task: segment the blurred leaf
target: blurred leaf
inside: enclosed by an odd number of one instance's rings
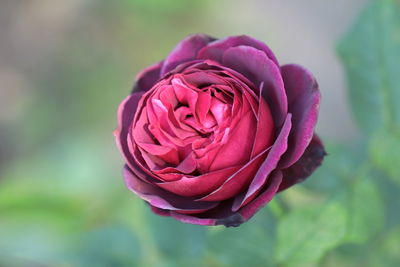
[[[54,223],[45,221],[25,220],[18,219],[16,220],[12,220],[2,217],[0,224],[0,266],[43,266],[46,264],[53,266],[63,258],[66,247],[65,244],[67,240],[66,236],[52,228]]]
[[[400,266],[400,227],[391,231],[385,235],[383,240],[378,240],[377,242],[378,244],[372,252],[369,258],[371,267],[377,266],[388,267],[393,267]]]
[[[354,184],[349,185],[347,197],[343,198],[344,203],[343,204],[347,209],[348,214],[347,216],[348,222],[346,236],[345,240],[349,242],[359,243],[363,243],[367,241],[376,234],[382,228],[384,216],[384,205],[378,189],[368,174],[359,174],[358,177],[354,177],[356,180]]]
[[[90,266],[109,266],[122,267],[137,266],[141,259],[141,253],[140,246],[133,232],[128,228],[121,225],[111,225],[111,226],[99,228],[91,231],[84,235],[82,239],[77,242],[78,246],[74,248],[75,252],[72,257],[72,261],[75,262],[74,266],[83,266],[81,267]]]
[[[380,189],[382,198],[384,200],[385,222],[384,228],[386,231],[400,226],[400,214],[399,210],[400,196],[400,187],[393,182],[392,180],[388,178],[386,174],[375,170],[374,176],[377,180],[376,182]]]
[[[126,189],[118,195],[121,195],[115,199],[112,205],[114,208],[114,213],[112,216],[130,227],[134,232],[140,245],[142,253],[142,258],[140,264],[137,266],[150,266],[165,267],[166,260],[158,249],[158,245],[153,234],[153,230],[149,220],[153,218],[148,215],[151,213],[147,204],[127,189]]]
[[[275,222],[268,209],[264,209],[257,214],[254,218],[237,228],[224,228],[226,227],[211,228],[209,233],[208,244],[207,262],[206,266],[236,266],[240,267],[255,266],[275,266],[273,251],[274,253],[275,236]]]
[[[345,244],[330,252],[323,258],[318,266],[329,267],[334,267],[343,266],[347,267],[360,266],[366,266],[364,264],[367,259],[365,256],[366,250],[365,251],[366,246],[360,246],[353,244]]]
[[[336,198],[325,203],[313,208],[309,208],[297,209],[293,211],[280,221],[278,225],[278,242],[276,250],[276,258],[278,262],[288,265],[293,266],[300,264],[307,264],[316,262],[323,256],[325,252],[339,244],[342,240],[345,234],[346,228],[346,211],[341,202]]]
[[[400,2],[396,0],[377,0],[367,7],[362,13],[352,29],[342,41],[339,46],[339,54],[345,65],[349,86],[349,94],[355,117],[362,128],[368,132],[372,132],[383,127],[400,131],[400,106],[398,102],[400,98],[400,77],[399,73],[400,65]]]
[[[365,152],[365,145],[358,143],[349,145],[351,144],[344,145],[329,143],[325,144],[328,155],[324,159],[322,166],[317,169],[314,174],[301,184],[315,192],[324,193],[329,196],[335,193],[342,192],[344,187],[346,187],[348,180],[353,180],[354,169],[360,165],[362,161],[366,159]]]
[[[400,137],[390,133],[390,132],[381,131],[373,135],[371,140],[369,148],[372,161],[377,167],[389,175],[393,182],[400,186],[400,170],[399,166],[400,152]]]
[[[168,217],[164,217],[153,214],[148,206],[146,204],[146,218],[150,228],[152,236],[160,252],[171,262],[180,263],[177,265],[186,266],[197,266],[205,251],[207,234],[206,231],[206,227],[195,225],[185,224]]]
[[[41,191],[44,187],[40,187],[44,182],[39,181],[30,185],[26,179],[11,179],[3,182],[0,187],[0,211],[2,222],[8,221],[11,222],[21,222],[27,226],[31,223],[40,225],[45,229],[50,228],[68,232],[72,230],[76,231],[82,226],[85,208],[81,204],[79,199],[67,198],[48,191]]]
[[[288,190],[286,190],[273,199],[279,200],[280,198],[283,200],[282,204],[288,206],[287,208],[292,209],[300,209],[307,206],[312,205],[319,203],[323,203],[327,200],[328,196],[326,194],[322,194],[316,190],[311,190],[301,185],[298,185],[293,187]]]

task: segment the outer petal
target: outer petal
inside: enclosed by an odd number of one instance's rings
[[[211,226],[216,225],[216,219],[212,218],[201,218],[194,216],[176,213],[177,212],[170,212],[170,215],[177,220],[178,220],[184,223],[194,224],[198,225],[202,225]]]
[[[245,46],[239,46],[227,49],[223,57],[223,65],[239,72],[249,79],[257,86],[263,84],[263,93],[271,111],[274,121],[274,125],[277,127],[281,127],[286,117],[288,110],[287,98],[283,82],[279,68],[261,51],[251,47]]]
[[[318,136],[314,134],[313,138],[303,154],[298,161],[288,168],[283,171],[283,179],[282,183],[279,188],[279,191],[285,190],[295,184],[301,182],[311,175],[322,163],[323,159],[326,154],[324,147],[321,141]]]
[[[153,212],[160,215],[167,216],[169,215],[182,222],[192,224],[213,226],[214,225],[223,225],[227,227],[236,227],[250,219],[255,213],[269,202],[273,198],[277,191],[282,180],[282,174],[279,170],[272,173],[268,183],[265,187],[265,190],[256,198],[237,212],[232,212],[229,208],[231,202],[228,202],[202,214],[194,215],[186,214],[182,214],[172,211],[165,211],[153,208]]]
[[[251,180],[253,179],[256,172],[258,168],[267,154],[269,150],[265,150],[251,160],[231,176],[227,178],[225,182],[218,188],[207,195],[198,200],[201,201],[215,201],[224,200],[230,198],[234,196],[249,185]]]
[[[291,114],[288,114],[280,133],[270,151],[265,161],[263,162],[254,178],[249,187],[249,189],[236,197],[233,206],[233,211],[239,210],[242,206],[246,205],[249,201],[255,197],[268,180],[271,173],[277,166],[282,154],[286,151],[287,147],[288,136],[291,128]]]
[[[187,177],[185,176],[180,179],[176,181],[161,183],[156,184],[164,189],[179,195],[184,196],[197,196],[208,193],[214,190],[222,184],[227,179],[241,167],[231,167],[204,174],[200,176],[194,177]]]
[[[136,82],[133,90],[134,92],[139,91],[147,91],[160,79],[160,75],[162,64],[163,66],[163,61],[160,62],[155,64],[141,71],[136,77]]]
[[[150,207],[153,213],[157,214],[155,215],[166,216],[170,216],[170,212],[167,210],[163,210],[153,206],[149,204]]]
[[[210,42],[216,39],[209,36],[202,34],[197,34],[195,35],[191,35],[187,37],[176,46],[165,60],[161,70],[161,76],[172,70],[180,64],[197,58],[198,51]]]
[[[248,220],[263,207],[275,196],[282,181],[282,173],[279,171],[274,171],[271,175],[268,183],[265,187],[265,190],[256,198],[248,204],[240,209],[237,213],[227,218],[221,219],[216,221],[216,225],[222,224],[228,227],[234,227],[238,226],[244,222]]]
[[[304,68],[298,65],[291,64],[283,66],[281,69],[282,74],[288,99],[289,112],[293,114],[293,128],[289,137],[289,145],[288,150],[283,157],[280,163],[280,168],[287,168],[299,159],[310,142],[313,136],[314,128],[317,121],[320,99],[320,94],[317,83],[311,73]]]
[[[222,62],[223,55],[224,51],[232,47],[235,47],[243,45],[252,47],[262,51],[266,54],[268,58],[274,62],[278,66],[280,66],[274,54],[270,48],[265,44],[251,37],[244,35],[239,36],[233,36],[222,39],[211,43],[206,46],[199,51],[198,57],[202,59],[210,59]]]
[[[219,202],[196,202],[189,198],[179,196],[166,191],[152,184],[145,182],[141,179],[129,169],[126,165],[123,173],[127,187],[137,195],[146,201],[151,205],[158,208],[168,210],[173,210],[184,213],[197,213],[206,211],[217,206]],[[136,173],[137,173],[138,169],[135,169]],[[145,175],[144,173],[141,174]]]
[[[125,158],[128,165],[130,166],[134,160],[129,150],[127,139],[128,132],[134,116],[136,112],[138,105],[139,101],[143,94],[143,92],[135,92],[130,95],[122,101],[118,109],[117,118],[118,116],[118,124],[117,128],[114,132],[115,140],[116,138],[116,143],[119,149]]]

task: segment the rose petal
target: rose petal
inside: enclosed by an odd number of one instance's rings
[[[200,123],[204,124],[204,120],[205,120],[210,108],[212,98],[209,92],[199,92],[198,95],[198,97],[196,105],[196,111],[195,113],[198,118]]]
[[[117,146],[125,158],[128,165],[131,166],[131,164],[134,160],[129,150],[127,138],[128,133],[139,102],[144,92],[135,92],[130,95],[122,101],[118,108],[117,118],[118,122],[117,128],[114,132],[115,139]]]
[[[239,72],[252,81],[255,85],[259,85],[263,84],[263,92],[274,119],[274,123],[276,127],[281,127],[284,121],[288,111],[287,97],[286,94],[283,81],[278,67],[261,51],[251,47],[245,46],[239,46],[227,49],[223,56],[223,65],[233,69]]]
[[[314,134],[313,138],[303,154],[298,161],[283,171],[283,179],[282,183],[279,188],[279,191],[285,190],[295,184],[301,182],[311,175],[322,163],[323,159],[326,154],[324,147],[321,141],[318,136]]]
[[[160,76],[161,68],[163,64],[163,61],[160,62],[155,64],[141,71],[136,77],[136,82],[133,91],[147,91],[159,80]]]
[[[232,47],[235,47],[243,45],[252,47],[262,51],[266,54],[266,56],[276,64],[276,66],[280,66],[274,54],[270,48],[265,44],[249,36],[243,35],[239,36],[233,36],[218,40],[210,43],[206,46],[202,48],[199,52],[198,58],[205,59],[210,59],[222,62],[223,52]]]
[[[279,171],[274,171],[271,176],[263,192],[255,199],[246,206],[242,208],[237,212],[233,212],[228,209],[232,202],[224,202],[212,209],[200,214],[190,215],[180,214],[170,210],[169,215],[182,222],[192,224],[213,226],[214,225],[223,225],[227,227],[236,227],[250,219],[255,213],[269,202],[273,198],[277,191],[282,180],[282,173]],[[160,214],[165,216],[165,212]]]
[[[194,114],[196,109],[196,104],[198,97],[198,92],[195,91],[188,87],[183,83],[181,79],[175,78],[171,80],[171,82],[173,86],[175,94],[177,98],[181,104],[188,105],[190,108],[191,113]]]
[[[200,218],[188,215],[181,214],[174,212],[170,212],[170,216],[171,216],[177,220],[182,222],[185,223],[199,225],[210,226],[215,225],[216,220],[214,219]]]
[[[211,37],[203,34],[192,35],[187,37],[176,46],[165,60],[161,70],[161,76],[164,76],[168,72],[172,70],[177,66],[182,63],[192,60],[196,59],[198,51],[210,42],[215,39]]]
[[[170,216],[170,212],[167,210],[160,209],[149,204],[150,207],[153,213],[157,214],[155,215],[164,216]]]
[[[281,184],[282,180],[282,173],[279,171],[274,171],[270,176],[268,184],[266,186],[266,190],[261,193],[258,197],[248,204],[241,209],[240,208],[239,214],[244,218],[244,222],[248,220],[271,200],[277,192],[280,184]]]
[[[161,183],[156,184],[162,188],[166,190],[174,193],[178,195],[192,197],[196,196],[203,195],[215,189],[219,186],[234,173],[241,167],[231,167],[224,169],[207,173],[199,176],[193,177],[188,177],[184,176],[179,180],[171,182]]]
[[[253,198],[254,198],[259,191],[265,184],[271,172],[276,168],[281,157],[286,150],[287,146],[288,136],[291,129],[291,114],[289,113],[281,130],[280,134],[279,134],[266,159],[262,164],[254,178],[251,183],[247,191],[244,192],[235,197],[235,199],[232,210],[237,211],[241,207],[247,203]]]
[[[316,124],[318,115],[320,99],[320,92],[318,88],[318,85],[313,76],[309,71],[298,65],[293,64],[283,66],[281,69],[289,104],[289,111],[293,116],[293,129],[289,137],[289,145],[287,150],[280,163],[280,168],[285,168],[291,165],[299,159],[310,142],[313,136],[314,128]]]
[[[251,158],[258,154],[264,149],[268,147],[272,144],[274,136],[274,130],[275,132],[274,126],[273,119],[269,108],[266,102],[262,97],[263,88],[261,88],[260,93],[259,103],[259,107],[257,117],[258,123],[257,123],[255,139],[252,151]]]
[[[209,71],[202,71],[200,70],[189,74],[185,74],[185,81],[194,86],[197,88],[202,88],[208,85],[214,85],[225,84],[224,80],[219,76]]]
[[[224,200],[230,198],[234,196],[249,185],[250,181],[254,178],[255,173],[267,154],[268,150],[265,150],[246,164],[232,175],[218,188],[206,196],[197,200],[202,201],[219,201]]]
[[[218,153],[209,167],[209,170],[215,170],[223,168],[230,166],[241,164],[248,161],[250,158],[252,148],[254,141],[254,136],[255,134],[253,129],[256,125],[256,121],[254,116],[249,106],[247,108],[243,107],[243,111],[240,115],[240,122],[236,126],[236,127],[230,135],[226,143],[221,148]]]
[[[152,184],[147,183],[142,180],[144,179],[139,179],[137,175],[146,175],[136,168],[134,174],[129,167],[125,166],[123,173],[127,187],[137,195],[147,202],[151,205],[158,208],[162,209],[179,211],[194,212],[203,212],[217,206],[219,202],[197,202],[192,199],[186,197],[182,197],[171,193],[164,190]]]

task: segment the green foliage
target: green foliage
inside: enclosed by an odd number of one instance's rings
[[[351,145],[345,144],[335,144],[327,142],[325,145],[328,155],[324,159],[323,165],[315,172],[312,179],[308,179],[302,184],[314,192],[323,193],[329,195],[333,193],[340,193],[347,185],[348,180],[352,180],[356,169],[357,171],[357,166],[361,165],[367,158],[366,154],[366,150],[363,143],[356,143]]]
[[[400,105],[397,104],[400,97],[400,76],[398,72],[400,68],[400,15],[400,3],[395,0],[379,0],[374,2],[365,9],[348,34],[341,42],[339,48],[339,53],[347,71],[347,75],[349,86],[349,94],[355,117],[365,132],[372,132],[384,128],[400,131]]]
[[[339,201],[331,200],[324,204],[295,210],[287,215],[279,222],[278,229],[278,240],[276,252],[276,258],[279,263],[284,263],[291,266],[302,264],[313,263],[320,259],[327,250],[333,248],[338,245],[345,235],[346,229],[346,211]]]
[[[398,186],[400,186],[400,170],[399,166],[400,154],[400,136],[394,134],[390,132],[381,131],[373,135],[370,145],[370,151],[371,159],[373,163],[376,167],[385,172],[391,178],[393,182],[397,183]]]
[[[198,260],[204,256],[206,245],[207,232],[206,228],[188,224],[183,224],[171,218],[160,217],[153,214],[145,206],[146,210],[147,220],[150,226],[154,242],[157,244],[158,249],[162,256],[170,262],[178,261],[183,266],[195,266],[198,264]]]
[[[138,241],[131,229],[126,226],[116,224],[110,227],[102,227],[98,229],[95,229],[84,234],[81,240],[77,240],[77,244],[72,251],[70,261],[74,262],[74,266],[105,266],[103,267],[112,266],[118,267],[129,266],[136,266],[140,263],[141,257],[141,249]]]
[[[387,233],[378,241],[380,245],[375,248],[377,249],[372,251],[372,254],[370,266],[376,266],[391,267],[400,265],[400,253],[399,255],[400,247],[400,227],[399,227]]]
[[[240,267],[253,266],[274,266],[274,257],[275,235],[274,231],[275,227],[275,221],[268,209],[265,209],[258,214],[250,221],[237,228],[229,228],[219,227],[215,229],[210,229],[209,233],[209,237],[207,241],[207,248],[208,246],[206,261],[210,266],[236,266]]]
[[[364,243],[368,241],[381,230],[383,224],[384,214],[384,205],[377,187],[367,173],[361,171],[360,175],[356,173],[354,178],[355,180],[353,184],[349,184],[347,189],[346,196],[342,199],[343,203],[342,204],[347,210],[347,220],[345,241],[355,243]]]

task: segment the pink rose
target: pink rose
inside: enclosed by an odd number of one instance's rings
[[[205,35],[192,35],[181,41],[165,60],[144,70],[139,74],[133,91],[121,104],[118,111],[118,127],[115,132],[116,141],[127,162],[124,171],[125,182],[128,188],[147,202],[156,214],[173,217],[183,222],[194,224],[236,226],[248,220],[278,192],[305,179],[321,164],[325,153],[322,143],[314,133],[314,127],[317,121],[320,96],[317,83],[311,73],[299,65],[280,66],[272,51],[262,42],[247,36],[235,36],[217,40]]]

